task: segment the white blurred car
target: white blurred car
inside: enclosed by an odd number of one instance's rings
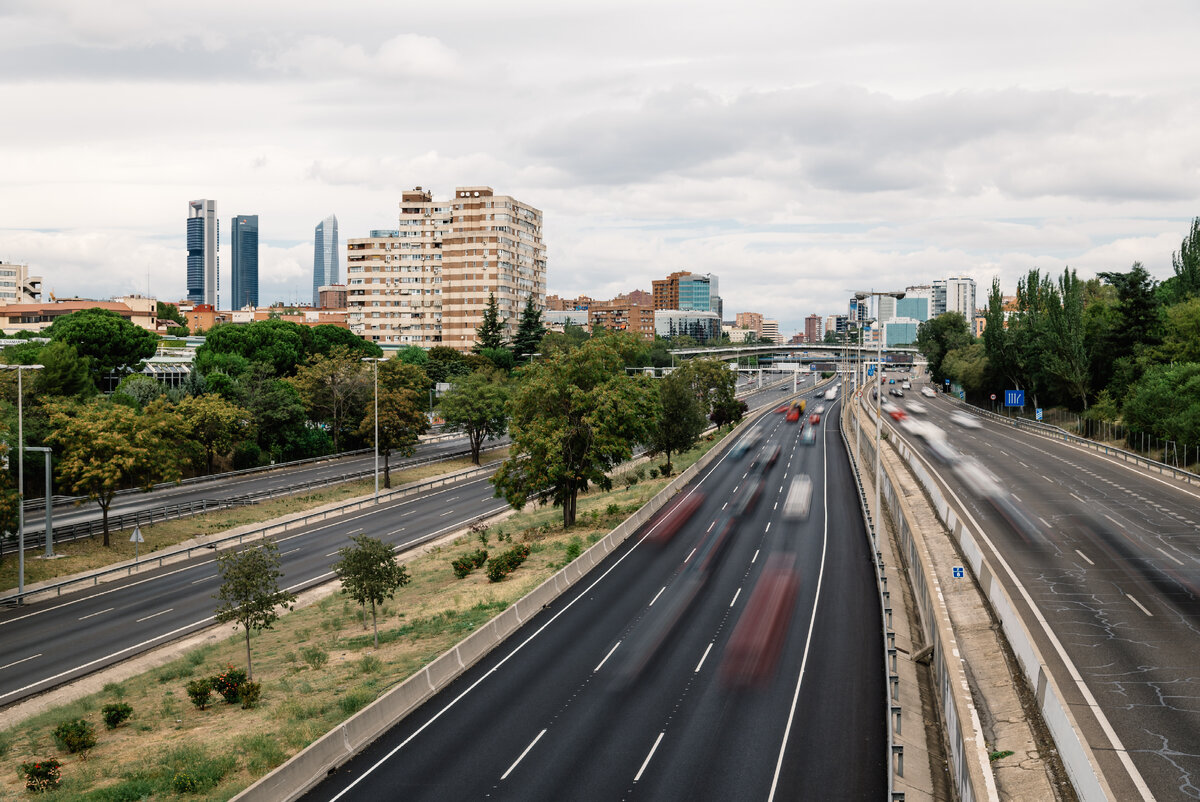
[[[935,397],[936,393],[932,388],[928,387],[924,387],[921,391],[922,395],[931,398]]]
[[[906,406],[907,411],[911,414],[924,414],[927,412],[927,408],[922,404],[914,400],[907,403]]]
[[[971,415],[957,410],[950,415],[950,420],[955,423],[964,428],[973,429],[981,428],[981,424],[978,419]]]

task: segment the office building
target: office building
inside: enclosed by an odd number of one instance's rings
[[[694,274],[687,271],[681,271],[670,274],[666,279],[651,281],[654,310],[707,311],[716,313],[719,319],[723,314],[723,302],[719,295],[718,278],[713,274]]]
[[[769,319],[763,319],[761,340],[776,344],[783,344],[784,340],[779,330],[779,324],[777,320]]]
[[[200,199],[189,202],[187,224],[187,299],[193,303],[206,303],[214,306],[218,305],[219,281],[219,222],[217,216],[217,205],[215,200]]]
[[[934,280],[930,287],[930,317],[933,318],[945,313],[947,310],[947,284],[945,280]]]
[[[230,235],[231,247],[231,309],[240,309],[257,307],[259,303],[259,284],[258,280],[259,252],[258,215],[241,215],[232,218]]]
[[[682,336],[688,336],[703,344],[719,339],[721,332],[721,321],[716,312],[688,310],[654,310],[654,332],[658,337],[671,338]]]
[[[945,312],[960,312],[968,322],[972,322],[976,311],[976,284],[973,278],[967,277],[950,277],[944,282],[945,290]]]
[[[338,225],[336,215],[329,215],[316,226],[314,234],[314,248],[312,296],[312,303],[315,308],[320,306],[319,291],[320,286],[332,285],[339,282]]]
[[[0,304],[38,304],[41,300],[42,277],[29,275],[28,265],[10,263],[0,260]]]

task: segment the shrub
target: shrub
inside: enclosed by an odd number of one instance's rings
[[[377,657],[373,655],[366,655],[359,660],[358,667],[359,672],[363,674],[376,673],[382,669],[382,661]]]
[[[58,787],[61,781],[61,763],[56,759],[52,758],[31,763],[22,763],[21,772],[25,779],[26,789],[35,792],[43,792],[52,790]]]
[[[319,669],[327,663],[329,657],[328,653],[319,646],[314,645],[300,648],[300,657],[314,670]]]
[[[197,708],[201,710],[205,709],[209,702],[212,689],[212,681],[207,678],[201,678],[189,682],[186,687],[186,691],[191,701]]]
[[[352,715],[375,700],[375,693],[369,689],[359,687],[351,690],[339,698],[338,702],[342,713],[346,716]]]
[[[243,709],[250,709],[256,707],[261,695],[261,682],[245,681],[239,686],[238,693],[241,703]]]
[[[503,581],[504,577],[518,568],[530,554],[530,546],[526,544],[519,544],[487,562],[487,575],[490,581],[495,582]]]
[[[627,487],[633,487],[638,483],[639,479],[635,472],[627,472],[621,477]]]
[[[154,797],[155,788],[152,782],[144,777],[133,777],[125,780],[117,784],[92,791],[86,798],[88,802],[138,802]]]
[[[657,478],[658,474],[658,469],[653,467],[649,469],[649,478],[652,480]]]
[[[223,671],[212,678],[212,686],[224,699],[229,705],[240,701],[239,691],[241,685],[247,681],[247,671],[228,664]]]
[[[571,562],[577,558],[578,558],[582,550],[582,544],[579,538],[575,537],[567,544],[565,558],[567,563]]]
[[[473,552],[463,555],[452,561],[452,567],[456,576],[461,579],[469,575],[472,570],[483,566],[488,558],[488,552],[484,549],[480,549]]]
[[[621,509],[620,505],[614,502],[607,505],[605,512],[606,516],[615,516],[621,514]]]
[[[115,729],[132,715],[132,707],[126,703],[114,703],[104,705],[101,712],[107,729]]]
[[[200,781],[198,777],[187,770],[174,773],[171,783],[171,788],[176,793],[194,793],[200,790]]]
[[[76,753],[83,752],[95,746],[97,740],[94,725],[82,719],[77,719],[60,723],[53,732],[54,740],[60,749],[69,753]]]

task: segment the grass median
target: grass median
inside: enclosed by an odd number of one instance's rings
[[[371,477],[266,500],[250,505],[219,510],[140,526],[144,541],[137,550],[141,558],[153,558],[154,554],[194,538],[212,536],[245,525],[266,523],[281,517],[364,496],[373,491],[375,480]],[[135,546],[128,540],[132,530],[110,532],[110,547],[103,547],[101,534],[55,544],[56,558],[47,560],[41,556],[41,548],[26,550],[25,581],[27,587],[33,584],[97,570],[135,558]],[[392,487],[396,488],[405,484],[475,467],[469,458],[459,458],[391,471]],[[15,591],[17,584],[17,557],[13,554],[5,556],[0,566],[0,587]],[[481,463],[507,458],[508,448],[502,447],[481,452]]]
[[[560,569],[645,503],[670,480],[650,477],[647,465],[643,477],[631,485],[618,477],[611,492],[590,492],[579,498],[576,526],[563,530],[559,508],[530,506],[483,531],[475,531],[403,558],[413,579],[379,610],[380,647],[373,648],[369,616],[339,592],[283,616],[272,630],[252,636],[254,678],[263,688],[259,705],[249,710],[217,700],[205,710],[194,707],[185,689],[189,681],[214,676],[228,666],[244,667],[244,635],[238,633],[189,651],[172,662],[21,722],[0,732],[0,799],[26,796],[20,765],[53,757],[63,763],[60,789],[37,795],[43,800],[117,800],[182,796],[197,800],[227,800],[383,693],[416,672]],[[459,580],[451,568],[452,559],[482,547],[494,556],[518,543],[529,544],[530,554],[523,565],[501,582],[490,582],[481,569]],[[52,732],[61,722],[82,718],[95,726],[98,742],[85,759],[57,750]],[[132,718],[114,730],[106,730],[100,713],[103,705],[122,702],[134,708]],[[716,436],[672,461],[680,472],[720,440]]]

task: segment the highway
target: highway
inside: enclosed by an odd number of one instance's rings
[[[1059,683],[1117,799],[1200,799],[1200,679],[1196,669],[1200,648],[1200,493],[1087,450],[1050,440],[977,416],[980,428],[965,428],[949,418],[963,407],[939,395],[934,400],[908,392],[900,405],[918,401],[928,412],[914,417],[932,422],[946,432],[953,448],[980,461],[996,478],[1019,515],[1005,515],[976,491],[977,485],[935,459],[922,438],[897,432],[920,450],[973,521],[985,530],[993,546],[989,560],[1012,571],[997,570]]]
[[[214,556],[200,557],[51,599],[30,602],[20,608],[0,609],[0,641],[5,645],[0,660],[0,706],[10,704],[211,625],[217,581]],[[274,538],[280,550],[285,585],[295,589],[332,577],[331,566],[336,560],[336,550],[346,545],[350,536],[365,533],[401,548],[462,527],[480,516],[505,510],[507,504],[494,497],[494,489],[484,476],[422,494],[300,528]],[[777,401],[782,393],[772,388],[749,397],[755,406]]]
[[[493,652],[304,797],[309,800],[396,798],[432,800],[494,798],[523,800],[876,799],[886,796],[887,772],[881,625],[877,595],[859,506],[840,436],[835,408],[814,429],[817,442],[802,445],[799,426],[769,412],[752,428],[762,438],[741,457],[731,448],[688,485],[678,503],[701,499],[688,521],[663,543],[671,518],[651,522]],[[813,479],[812,509],[805,520],[784,519],[783,504],[794,477],[803,472]]]

